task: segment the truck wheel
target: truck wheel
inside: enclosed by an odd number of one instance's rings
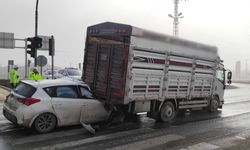
[[[209,107],[208,111],[209,109],[209,112],[216,112],[218,110],[219,106],[219,100],[217,96],[213,97],[210,103]]]
[[[160,118],[162,122],[169,122],[173,120],[176,114],[176,111],[172,102],[171,102],[168,101],[164,103],[161,108],[160,113]]]

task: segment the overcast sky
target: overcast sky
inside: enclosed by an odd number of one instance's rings
[[[39,24],[38,35],[54,35],[56,43],[56,50],[55,65],[63,67],[68,66],[76,67],[78,63],[83,61],[84,48],[87,26],[107,21],[123,23],[167,34],[172,35],[173,31],[173,20],[167,16],[174,11],[173,0],[39,0]],[[250,63],[250,0],[190,0],[188,1],[181,1],[179,5],[179,11],[183,13],[184,18],[180,20],[179,31],[180,29],[179,37],[211,45],[215,45],[218,47],[220,56],[225,62],[226,67],[234,69],[236,60],[241,60],[245,65],[246,59]],[[36,0],[0,0],[0,32],[13,32],[16,38],[25,38],[34,36],[35,12],[35,6]],[[24,65],[24,49],[0,49],[0,66],[7,65],[7,60],[14,59],[16,64]],[[43,52],[39,51],[37,55],[43,55],[48,56],[48,52]],[[23,42],[17,42],[17,46],[24,46]]]

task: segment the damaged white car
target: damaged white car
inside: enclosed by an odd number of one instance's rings
[[[77,125],[81,123],[83,124],[87,123],[95,123],[104,121],[108,119],[110,115],[110,111],[108,111],[104,108],[104,104],[100,101],[93,98],[90,89],[87,85],[80,81],[75,81],[67,79],[58,79],[54,80],[42,80],[37,82],[29,80],[22,81],[6,98],[3,108],[3,113],[6,118],[13,123],[29,128],[34,127],[34,129],[40,133],[44,133],[49,132],[56,128],[56,127],[63,126]]]

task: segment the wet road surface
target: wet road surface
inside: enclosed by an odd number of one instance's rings
[[[250,85],[240,84],[235,84],[225,91],[225,104],[223,105],[223,109],[216,113],[212,114],[204,110],[201,110],[193,112],[188,112],[181,116],[179,116],[170,124],[158,123],[144,115],[137,116],[137,117],[122,124],[114,125],[108,128],[100,130],[94,135],[91,134],[80,126],[60,128],[51,133],[45,134],[38,134],[32,130],[14,126],[2,116],[0,112],[0,149],[45,149],[102,149],[121,150],[134,149],[162,149],[185,150],[204,150],[225,149],[229,149],[242,142],[247,141],[250,136]]]

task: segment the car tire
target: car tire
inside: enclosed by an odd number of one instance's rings
[[[39,133],[44,133],[51,132],[56,127],[57,121],[56,117],[51,113],[44,113],[42,114],[41,114],[36,118],[34,122],[34,126],[35,130]]]

